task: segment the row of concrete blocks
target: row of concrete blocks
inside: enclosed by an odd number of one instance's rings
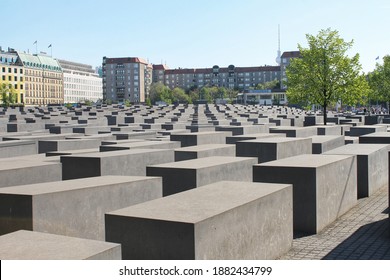
[[[2,180],[0,186],[8,186],[57,180],[62,180],[107,175],[147,175],[146,166],[202,157],[223,155],[245,157],[257,157],[259,163],[280,159],[302,154],[310,154],[312,146],[311,142],[312,138],[277,138],[264,135],[255,135],[256,139],[236,142],[236,146],[219,144],[202,145],[183,148],[179,148],[179,142],[163,141],[159,142],[153,141],[130,141],[122,144],[104,145],[100,147],[100,151],[111,151],[102,153],[89,150],[80,150],[67,153],[68,152],[51,153],[57,155],[71,154],[61,157],[62,166],[54,159],[45,162],[28,160],[23,162],[13,159],[6,162],[0,162],[0,173]],[[371,184],[377,173],[381,174],[381,169],[374,164],[384,162],[379,156],[385,148],[383,145],[353,145],[341,146],[342,141],[335,141],[336,145],[329,145],[329,148],[341,147],[337,150],[328,150],[327,153],[336,153],[353,154],[358,156],[359,198],[368,196],[371,189],[376,189],[376,184]],[[219,135],[220,142],[224,141],[225,133],[198,133],[197,136]],[[339,140],[339,136],[333,136],[335,140]],[[133,162],[138,164],[130,164]]]
[[[237,209],[233,210],[219,226],[224,229],[214,236],[209,234],[216,222],[206,223],[199,216],[206,215],[210,209],[213,218],[220,217],[220,213],[216,214],[211,210],[214,206],[222,212],[227,211],[217,201],[225,202],[230,207],[232,198],[241,197],[245,191],[241,188],[246,185],[258,188],[250,183],[218,183],[220,190],[208,199],[201,199],[213,191],[215,186],[210,188],[196,188],[209,184],[222,178],[251,181],[251,166],[253,166],[253,181],[284,183],[293,184],[294,202],[293,220],[295,230],[316,233],[352,207],[357,201],[356,172],[356,156],[318,155],[302,155],[295,157],[256,165],[256,159],[233,158],[225,157],[193,160],[150,167],[150,175],[162,171],[162,189],[173,189],[172,185],[177,185],[173,179],[174,174],[182,173],[192,186],[178,186],[175,192],[189,190],[175,195],[141,204],[135,208],[120,210],[106,215],[106,240],[122,244],[122,257],[128,258],[272,258],[286,251],[287,247],[278,245],[286,244],[286,234],[293,231],[285,230],[279,232],[282,236],[274,237],[282,243],[271,243],[275,251],[268,249],[252,252],[244,244],[232,249],[235,253],[228,250],[220,251],[210,245],[224,239],[220,235],[227,231],[226,224],[237,225]],[[51,223],[55,224],[65,219],[57,216],[60,212],[71,219],[64,224],[74,223],[75,209],[78,214],[86,207],[80,199],[80,191],[91,193],[91,186],[84,181],[81,185],[85,187],[73,187],[70,197],[71,203],[63,197],[64,186],[68,186],[69,181],[60,182],[53,188],[49,182],[46,186],[40,184],[35,186],[35,190],[30,186],[2,188],[3,200],[2,204],[3,213],[13,213],[14,217],[2,218],[3,229],[13,223],[16,227],[10,231],[17,229],[19,223],[33,224],[37,227],[41,226],[40,230],[64,234],[63,230],[72,230],[69,225],[53,226],[61,232],[50,229]],[[279,218],[290,215],[273,209],[272,205],[280,206],[293,205],[289,199],[284,199],[278,203],[263,202],[269,211],[278,211],[278,219],[273,215],[267,216],[265,208],[261,210],[263,218],[271,219],[275,225],[281,222]],[[99,214],[93,212],[94,207],[89,201],[95,201],[99,205],[103,204],[102,197],[110,196],[103,189],[101,193],[93,191],[95,198],[88,198],[89,204],[87,212],[92,212],[93,217],[102,216],[107,209]],[[167,239],[174,231],[179,233],[170,244],[173,248],[186,248],[186,250],[173,252],[166,249]],[[90,232],[89,226],[75,225],[75,231],[86,228]],[[112,202],[127,196],[122,194],[108,201]],[[181,214],[186,215],[191,222],[179,219]],[[201,241],[210,235],[218,240]],[[148,217],[134,215],[144,210]],[[267,228],[267,238],[273,232],[274,228]],[[167,230],[167,235],[160,239],[162,229]],[[240,227],[249,231],[247,221]],[[50,205],[47,205],[48,199],[44,197],[45,192],[50,196]],[[84,217],[80,220],[92,222],[93,218]],[[91,232],[102,232],[101,228],[104,223],[100,222],[100,231],[95,229]],[[98,180],[104,182],[102,177],[83,180]],[[195,219],[199,219],[199,225],[188,226],[195,223]],[[195,236],[200,236],[199,242],[194,242]],[[141,237],[149,241],[139,243]],[[70,209],[71,213],[64,213],[65,208]],[[246,209],[244,216],[253,210]],[[46,210],[52,204],[53,211]],[[172,232],[170,231],[175,225],[179,226]],[[198,209],[200,213],[194,214],[194,209]],[[176,242],[184,242],[175,247]],[[248,196],[253,198],[253,194],[249,192]],[[20,207],[20,205],[31,205],[28,207]],[[135,245],[143,248],[133,249]],[[28,216],[35,218],[34,223]],[[247,206],[248,201],[241,201]],[[32,192],[36,197],[31,199]],[[292,236],[287,243],[291,244]],[[191,220],[193,213],[196,218]],[[238,231],[238,236],[244,234]],[[233,233],[232,238],[238,238]],[[214,175],[222,173],[220,177]],[[192,204],[185,199],[192,200]],[[40,210],[40,201],[43,206]],[[19,187],[19,193],[15,194]],[[156,235],[156,229],[160,229]],[[75,235],[71,232],[66,234]],[[232,190],[226,187],[231,186]],[[10,199],[10,195],[15,197]]]
[[[81,252],[75,253],[81,242],[80,238],[96,240],[108,240],[117,230],[117,215],[111,219],[108,213],[104,219],[104,213],[126,206],[136,204],[149,213],[147,205],[139,202],[148,201],[167,206],[167,209],[152,206],[157,212],[148,214],[152,215],[158,212],[167,224],[162,227],[158,217],[149,223],[152,228],[138,227],[134,228],[124,223],[122,229],[132,232],[140,238],[152,235],[139,243],[139,250],[132,252],[139,259],[164,259],[168,258],[179,259],[243,259],[260,258],[272,259],[287,251],[291,247],[292,237],[292,196],[291,185],[246,183],[242,182],[221,182],[168,197],[168,200],[158,199],[162,194],[161,178],[152,177],[104,176],[102,177],[2,188],[0,196],[0,224],[1,234],[13,232],[0,237],[0,257],[4,259],[25,258],[29,259],[86,258],[118,258],[119,248],[113,244],[104,244],[96,242],[84,241]],[[111,242],[122,245],[122,258],[129,259],[128,242]],[[163,248],[156,246],[156,242],[171,248],[167,251]],[[159,251],[158,256],[141,247]],[[19,232],[20,229],[33,230],[35,233]],[[140,241],[128,235],[127,238],[136,243]],[[241,226],[247,227],[245,231],[236,223],[241,220]],[[223,244],[231,241],[231,245],[227,249]],[[178,215],[183,215],[174,221],[169,221]],[[250,216],[251,223],[242,218]],[[64,235],[58,237],[46,233]],[[143,222],[147,224],[149,219],[145,218]],[[213,235],[209,235],[211,230],[215,231]],[[158,229],[153,234],[152,229]],[[43,231],[47,234],[37,234]],[[86,251],[92,254],[86,256]],[[214,244],[212,248],[207,244]]]

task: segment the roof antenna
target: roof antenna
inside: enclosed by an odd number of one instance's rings
[[[281,62],[281,57],[280,42],[280,26],[278,23],[278,47],[276,61],[276,62],[279,66]]]

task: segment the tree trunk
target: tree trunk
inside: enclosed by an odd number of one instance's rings
[[[326,101],[323,105],[323,115],[324,125],[327,125],[327,113],[326,108],[327,110],[327,106]]]

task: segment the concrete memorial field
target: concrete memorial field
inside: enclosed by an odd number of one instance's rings
[[[390,133],[385,123],[389,116],[358,116],[329,113],[327,126],[323,124],[321,112],[308,112],[295,108],[272,106],[228,104],[179,104],[160,106],[133,105],[128,107],[116,105],[85,106],[78,108],[68,108],[61,106],[0,109],[0,259],[106,259],[283,259],[294,251],[301,237],[321,236],[363,202],[384,195],[388,200]],[[385,223],[390,226],[390,217]]]

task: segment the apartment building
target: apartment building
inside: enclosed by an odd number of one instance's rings
[[[24,71],[23,66],[16,53],[10,48],[7,53],[0,48],[0,85],[4,84],[12,86],[16,94],[16,98],[15,103],[23,103],[25,98],[24,77]]]
[[[145,102],[146,98],[149,94],[150,86],[152,82],[152,77],[153,67],[148,62],[141,58],[135,57],[113,58],[103,57],[103,62],[102,66],[103,70],[103,99],[106,100],[110,99],[114,101],[123,102],[129,100],[134,103]]]
[[[75,103],[85,101],[87,100],[95,102],[99,100],[103,99],[102,78],[95,71],[91,65],[68,61],[59,59],[58,61],[63,71],[63,79],[64,99],[64,103]]]
[[[62,69],[57,60],[54,59],[44,53],[37,54],[33,54],[17,51],[16,52],[23,66],[24,71],[25,96],[24,101],[25,105],[37,105],[60,104],[64,103],[63,82],[63,74]]]
[[[287,80],[286,69],[290,63],[291,60],[295,58],[299,58],[300,56],[300,52],[298,51],[291,51],[287,52],[284,52],[281,57],[281,67],[280,65],[281,71],[281,89],[284,89],[284,91],[287,87],[285,83]]]
[[[216,65],[211,68],[187,69],[169,69],[164,71],[164,83],[172,89],[178,87],[185,89],[189,89],[193,87],[214,86],[230,88],[236,88],[243,90],[255,87],[258,83],[263,83],[275,80],[280,80],[281,75],[279,66],[269,66],[247,67],[235,67],[234,65],[230,65],[227,67],[220,67]],[[162,79],[152,79],[154,80],[162,81]]]
[[[166,72],[169,68],[166,65],[162,64],[154,64],[152,69],[152,82],[155,83],[159,83],[159,82],[164,84],[165,82],[165,70]]]

